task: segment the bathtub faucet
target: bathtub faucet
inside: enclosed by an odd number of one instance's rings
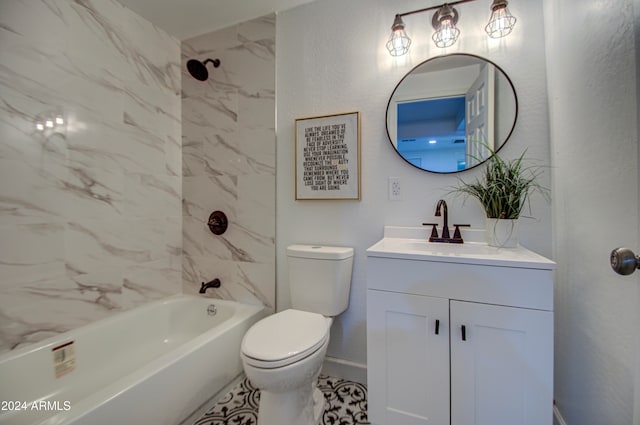
[[[204,294],[208,288],[218,288],[222,285],[220,279],[216,278],[208,282],[203,282],[201,283],[201,287],[199,291],[199,293]]]

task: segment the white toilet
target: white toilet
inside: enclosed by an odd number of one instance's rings
[[[324,407],[324,397],[316,387],[317,380],[327,349],[332,318],[345,311],[348,306],[353,262],[353,248],[303,245],[291,245],[287,249],[291,303],[293,308],[269,316],[253,325],[244,336],[241,346],[241,356],[245,372],[250,381],[261,391],[257,425],[315,425],[319,423]]]

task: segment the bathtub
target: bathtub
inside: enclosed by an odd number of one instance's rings
[[[3,354],[0,361],[0,425],[38,424],[43,425],[97,425],[130,424],[177,425],[242,372],[242,365],[239,354],[241,339],[248,328],[266,314],[263,307],[201,297],[178,295],[137,308],[48,339],[37,344]]]

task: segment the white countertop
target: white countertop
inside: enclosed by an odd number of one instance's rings
[[[551,270],[555,268],[555,262],[521,246],[514,248],[502,248],[492,247],[480,241],[484,240],[484,230],[461,228],[464,244],[438,243],[427,242],[432,227],[385,226],[383,239],[379,241],[367,249],[367,257],[377,257],[427,261],[458,263],[494,266],[542,269]]]

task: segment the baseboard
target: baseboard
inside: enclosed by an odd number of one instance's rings
[[[366,365],[364,364],[327,356],[324,361],[322,369],[322,373],[331,377],[340,378],[360,383],[366,386],[367,380],[367,374]]]
[[[567,425],[566,421],[565,421],[560,412],[556,404],[555,406],[555,403],[553,407],[554,425]]]

